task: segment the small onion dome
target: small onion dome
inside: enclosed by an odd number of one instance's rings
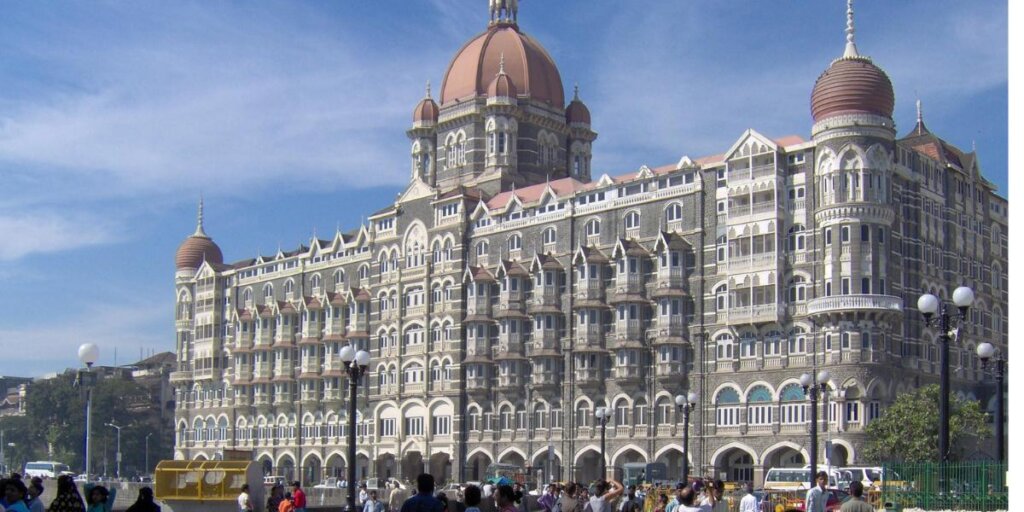
[[[891,118],[894,110],[894,95],[892,83],[886,73],[866,58],[857,56],[837,59],[816,81],[811,97],[811,109],[813,120],[817,122],[829,116],[850,113],[866,113]]]
[[[499,72],[491,82],[488,87],[487,94],[488,98],[517,98],[518,94],[516,86],[510,76],[504,71],[504,59],[502,56]]]
[[[591,116],[589,110],[583,102],[578,97],[578,86],[575,87],[574,98],[569,104],[566,109],[566,122],[571,125],[577,123],[589,125],[591,122]]]
[[[425,96],[416,106],[413,113],[413,123],[436,123],[439,116],[439,108],[436,102],[432,99],[430,91],[430,86],[428,81]]]
[[[196,269],[205,261],[216,264],[223,264],[223,256],[221,250],[203,230],[202,200],[200,201],[199,208],[197,228],[193,234],[184,240],[177,250],[175,258],[176,268],[180,270],[189,269]]]

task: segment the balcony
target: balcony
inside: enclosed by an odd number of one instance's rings
[[[489,391],[490,387],[490,379],[486,377],[468,377],[466,380],[466,386],[467,392],[474,393],[485,393]]]
[[[640,295],[644,293],[644,285],[642,275],[638,273],[627,273],[617,275],[614,282],[615,295]]]
[[[638,341],[643,340],[643,331],[640,320],[620,320],[615,322],[614,339],[617,341]]]
[[[681,338],[685,338],[687,333],[681,316],[658,316],[653,326],[648,331],[648,335],[652,335],[658,338],[676,337]]]
[[[404,384],[404,393],[408,395],[410,394],[415,395],[421,395],[425,392],[426,388],[426,384],[423,382],[419,382],[415,383],[408,383]]]
[[[505,375],[499,375],[497,381],[497,389],[507,391],[521,389],[525,386],[525,380],[521,375],[515,374],[509,374]]]
[[[560,347],[560,339],[558,331],[554,329],[541,329],[534,331],[531,347],[533,351],[548,350],[558,350]]]
[[[621,383],[636,383],[642,381],[642,373],[639,365],[616,365],[612,371],[613,378]]]
[[[478,296],[467,299],[467,316],[483,316],[487,317],[491,316],[491,303],[489,298],[485,296],[483,297]]]
[[[169,373],[169,382],[174,383],[187,382],[192,380],[192,370],[180,370]]]
[[[682,379],[685,375],[684,366],[682,362],[674,361],[676,362],[659,362],[655,364],[655,371],[656,377],[660,380],[669,380]]]
[[[252,374],[252,367],[247,364],[242,365],[236,365],[234,368],[234,383],[238,384],[242,384],[246,383],[251,380]]]
[[[576,348],[602,348],[605,338],[605,327],[601,324],[581,324],[576,331]]]
[[[603,282],[596,279],[586,279],[579,282],[576,289],[575,296],[576,301],[582,301],[587,302],[591,301],[596,302],[603,302],[605,296]]]
[[[776,268],[778,264],[778,253],[774,252],[756,253],[755,254],[738,256],[733,256],[729,258],[727,265],[730,272],[748,272],[764,270],[771,270]]]
[[[559,384],[559,374],[556,372],[534,372],[531,376],[531,384],[536,388],[544,388],[557,387]]]
[[[724,313],[726,317],[726,321],[731,324],[752,323],[777,322],[780,314],[784,311],[784,306],[773,303],[768,304],[745,306],[736,306],[728,308]]]
[[[510,311],[521,312],[524,306],[524,299],[522,291],[518,290],[514,291],[507,291],[501,292],[499,296],[497,316],[501,316],[503,312]]]
[[[270,362],[265,362],[261,363],[256,363],[253,367],[253,378],[257,380],[262,379],[268,380],[272,378],[271,367]]]
[[[491,358],[491,349],[489,341],[486,339],[471,338],[467,340],[466,348],[468,356],[475,356],[487,358]]]
[[[681,268],[674,270],[659,270],[655,276],[654,282],[648,284],[649,289],[648,291],[652,297],[679,295],[680,292],[685,293],[685,280]]]
[[[427,347],[426,343],[416,343],[404,346],[405,350],[404,355],[410,356],[413,355],[421,355],[427,353]]]
[[[903,303],[902,298],[893,296],[861,294],[857,295],[844,295],[814,298],[807,303],[807,314],[824,314],[854,312],[876,312],[885,313],[889,312],[898,313],[903,310]]]
[[[529,313],[543,313],[547,312],[556,313],[560,313],[560,294],[555,287],[544,287],[536,288],[529,302]]]
[[[578,368],[574,370],[575,374],[575,381],[577,385],[584,386],[597,386],[601,384],[603,380],[603,372],[597,368]]]

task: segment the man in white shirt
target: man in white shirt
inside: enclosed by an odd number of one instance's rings
[[[492,496],[494,491],[494,486],[490,483],[486,483],[483,487],[483,498],[488,498]]]
[[[237,499],[238,507],[239,512],[253,512],[253,507],[249,491],[249,484],[243,484],[241,491]]]
[[[816,479],[817,485],[811,488],[806,494],[805,507],[805,512],[825,512],[825,507],[829,497],[829,493],[825,490],[828,482],[828,474],[824,471],[819,471],[816,475]]]
[[[744,486],[745,494],[740,502],[739,512],[758,512],[757,499],[752,493],[752,484],[748,483]]]

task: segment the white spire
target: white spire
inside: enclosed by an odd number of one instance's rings
[[[504,64],[505,62],[504,55],[503,51],[500,56],[499,70],[498,75],[506,74],[505,73]]]
[[[192,236],[207,237],[209,236],[204,232],[203,221],[203,207],[204,209],[203,198],[201,194],[198,205],[197,222],[197,227],[195,232]]]
[[[855,36],[853,0],[847,0],[847,15],[846,38],[846,45],[844,54],[844,58],[860,57],[855,44]]]
[[[426,81],[425,96],[427,99],[431,99],[432,95],[431,94],[431,84],[429,79]]]
[[[922,107],[921,100],[917,98],[916,102],[917,122],[919,125],[923,122]]]

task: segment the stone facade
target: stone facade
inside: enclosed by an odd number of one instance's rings
[[[962,283],[974,288],[978,300],[953,354],[954,388],[968,397],[988,396],[973,347],[984,340],[1006,347],[1008,204],[981,175],[975,153],[963,152],[929,133],[921,119],[911,133],[898,139],[891,114],[843,113],[816,122],[810,140],[792,136],[774,139],[748,129],[723,153],[591,180],[590,153],[597,134],[560,110],[521,94],[442,104],[437,119],[417,119],[410,131],[412,180],[402,195],[358,229],[288,251],[225,265],[209,262],[176,271],[177,290],[176,457],[213,459],[223,449],[247,449],[268,468],[287,475],[300,465],[308,482],[341,472],[347,463],[347,379],[337,354],[346,343],[370,352],[374,359],[359,390],[356,464],[360,475],[410,479],[424,469],[443,479],[480,480],[489,463],[503,462],[526,468],[539,479],[594,479],[600,471],[600,432],[594,408],[608,407],[606,462],[611,468],[632,462],[665,462],[674,476],[681,471],[683,420],[674,398],[694,390],[700,398],[691,418],[689,458],[694,470],[733,480],[761,480],[768,467],[805,465],[809,413],[798,377],[824,369],[830,371],[827,432],[833,465],[860,463],[864,427],[901,392],[938,379],[937,332],[923,325],[915,300],[926,291],[946,298]]]

